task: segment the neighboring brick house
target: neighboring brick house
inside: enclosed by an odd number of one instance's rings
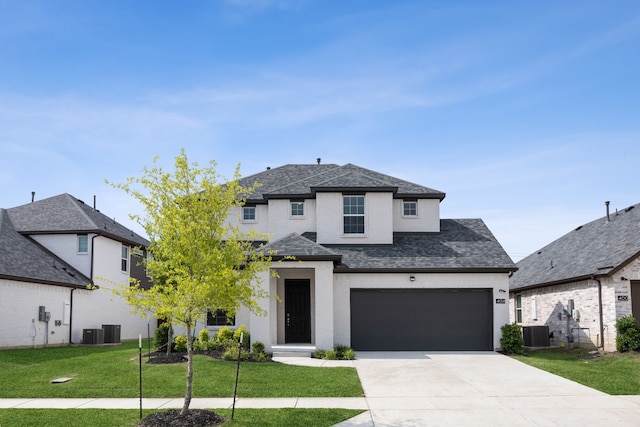
[[[603,347],[606,351],[615,350],[615,320],[628,315],[633,315],[640,320],[640,203],[611,214],[607,203],[607,215],[579,227],[520,261],[516,264],[519,270],[510,278],[510,319],[526,326],[548,326],[552,345],[571,345]],[[568,310],[570,299],[573,303],[573,310]]]
[[[0,209],[0,348],[83,343],[83,329],[101,329],[103,325],[120,325],[120,339],[137,338],[140,333],[147,334],[148,319],[134,315],[122,299],[112,294],[111,288],[118,284],[128,284],[130,276],[140,279],[145,286],[149,285],[141,263],[147,240],[69,194],[63,194],[9,209]],[[48,322],[40,311],[41,305],[50,316]],[[96,286],[100,289],[89,289]]]
[[[233,321],[234,327],[243,324],[249,328],[252,340],[263,341],[268,351],[310,351],[330,348],[337,344],[348,345],[358,350],[493,350],[499,347],[500,329],[508,320],[508,275],[515,270],[515,265],[481,219],[440,219],[440,205],[445,193],[353,165],[317,164],[291,164],[261,172],[242,179],[243,186],[260,185],[244,206],[231,212],[230,222],[246,231],[253,230],[272,236],[266,250],[278,250],[271,268],[279,274],[276,279],[266,272],[261,275],[261,285],[272,296],[259,302],[268,315],[262,318],[241,309]],[[226,323],[225,314],[217,311],[207,319],[212,330]]]

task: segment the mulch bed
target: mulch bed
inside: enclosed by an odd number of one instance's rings
[[[185,415],[180,415],[181,410],[170,410],[162,412],[153,413],[146,417],[138,423],[138,427],[210,427],[217,426],[225,422],[226,419],[214,412],[200,409],[189,409]]]

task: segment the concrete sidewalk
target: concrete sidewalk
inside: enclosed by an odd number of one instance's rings
[[[29,409],[37,408],[54,409],[138,409],[141,401],[137,398],[62,398],[42,399],[16,398],[14,399],[0,399],[0,409],[16,408]],[[237,398],[236,403],[236,408],[325,408],[368,409],[365,398]],[[143,409],[177,409],[182,408],[184,398],[143,398],[142,403]],[[210,409],[231,408],[233,404],[233,398],[193,398],[190,407],[194,409]]]

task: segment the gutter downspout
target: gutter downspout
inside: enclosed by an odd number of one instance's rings
[[[604,352],[604,329],[603,314],[602,291],[602,284],[600,279],[595,278],[595,276],[592,276],[592,279],[596,281],[598,285],[598,293],[599,313],[599,317],[600,339],[600,346]]]

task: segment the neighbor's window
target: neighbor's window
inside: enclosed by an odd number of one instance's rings
[[[218,309],[214,311],[207,310],[207,326],[227,326],[235,324],[235,317],[228,317],[226,311]]]
[[[87,253],[88,251],[88,235],[78,235],[78,253]]]
[[[516,323],[522,323],[522,296],[518,293],[515,297],[515,317]]]
[[[129,253],[129,247],[124,245],[122,245],[121,254],[121,271],[126,272],[128,271]]]
[[[364,196],[360,195],[355,195],[353,196],[343,196],[344,234],[364,234]]]
[[[417,216],[417,201],[413,200],[406,200],[404,201],[403,202],[403,215],[406,216]]]
[[[295,217],[303,217],[304,215],[304,202],[302,201],[292,201],[290,204],[290,216]]]
[[[255,221],[256,219],[256,210],[255,206],[246,206],[242,208],[242,220],[245,221]]]

